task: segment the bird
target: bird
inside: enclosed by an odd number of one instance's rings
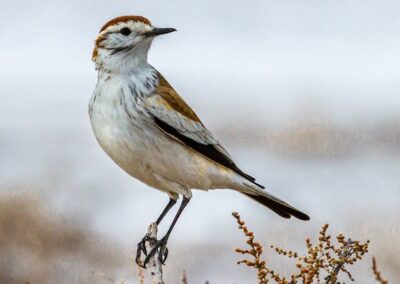
[[[238,167],[228,152],[202,122],[193,110],[174,89],[159,71],[147,62],[148,53],[154,39],[158,36],[175,32],[174,28],[157,28],[144,16],[127,15],[114,18],[104,24],[96,38],[92,56],[98,76],[96,85],[89,102],[89,113],[92,129],[97,140],[101,147],[116,164],[127,173],[151,187],[169,195],[169,202],[156,221],[157,226],[182,195],[182,202],[167,232],[150,253],[146,252],[144,246],[145,237],[138,245],[137,263],[141,251],[147,255],[143,265],[157,252],[163,264],[167,256],[166,244],[175,225],[182,212],[192,197],[192,190],[232,189],[260,203],[284,218],[294,217],[303,220],[310,220],[309,216],[268,192],[251,176]]]

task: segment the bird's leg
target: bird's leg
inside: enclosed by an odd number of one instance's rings
[[[142,251],[147,257],[147,252],[145,244],[151,237],[147,236],[149,235],[147,233],[140,242],[139,242],[137,246],[136,262],[138,265],[142,265],[140,263],[140,258]],[[156,222],[157,225],[159,225],[162,220],[168,212],[176,203],[176,199],[170,198],[170,199],[168,203],[158,218]]]
[[[157,251],[160,259],[161,263],[164,264],[167,258],[168,254],[168,250],[166,246],[167,243],[170,235],[176,223],[184,209],[191,199],[184,196],[181,204],[166,234],[157,244],[150,252],[147,256],[143,264],[144,267],[154,255]]]
[[[157,225],[159,225],[162,220],[172,207],[176,204],[177,200],[172,198],[170,198],[169,202],[162,212],[158,218],[156,222]]]

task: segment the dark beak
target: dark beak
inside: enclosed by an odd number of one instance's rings
[[[160,35],[169,33],[174,32],[177,30],[173,28],[152,28],[154,29],[150,31],[143,34],[147,37],[152,37]]]

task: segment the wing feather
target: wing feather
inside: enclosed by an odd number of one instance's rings
[[[213,136],[209,130],[205,127],[195,113],[169,85],[162,76],[159,83],[163,83],[163,88],[158,87],[154,94],[145,99],[145,107],[149,114],[153,117],[154,121],[159,128],[167,134],[197,152],[216,163],[230,169],[255,184],[263,188],[264,187],[255,182],[255,179],[238,168],[228,153]]]

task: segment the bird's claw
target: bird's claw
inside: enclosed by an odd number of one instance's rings
[[[156,240],[155,238],[149,237],[146,233],[146,235],[138,245],[136,257],[136,263],[143,268],[146,268],[146,266],[149,262],[151,258],[153,258],[156,253],[158,253],[158,258],[161,264],[164,265],[166,260],[168,256],[168,249],[166,246],[167,242],[167,238],[163,238],[160,240]],[[152,250],[148,253],[147,254],[146,244],[147,241],[152,242],[156,243]],[[143,263],[142,263],[141,259],[141,255],[142,251],[146,257]]]
[[[148,241],[153,242],[158,240],[151,238],[147,233],[143,238],[137,245],[137,251],[135,261],[140,267],[145,268],[145,264],[142,264],[141,260],[141,256],[142,252],[147,258],[147,254],[146,243]]]
[[[165,237],[158,241],[157,240],[157,244],[154,247],[146,257],[144,263],[144,267],[157,252],[158,254],[158,258],[160,262],[160,263],[164,265],[166,260],[168,256],[168,248],[166,247],[167,241],[167,237],[166,239]]]

